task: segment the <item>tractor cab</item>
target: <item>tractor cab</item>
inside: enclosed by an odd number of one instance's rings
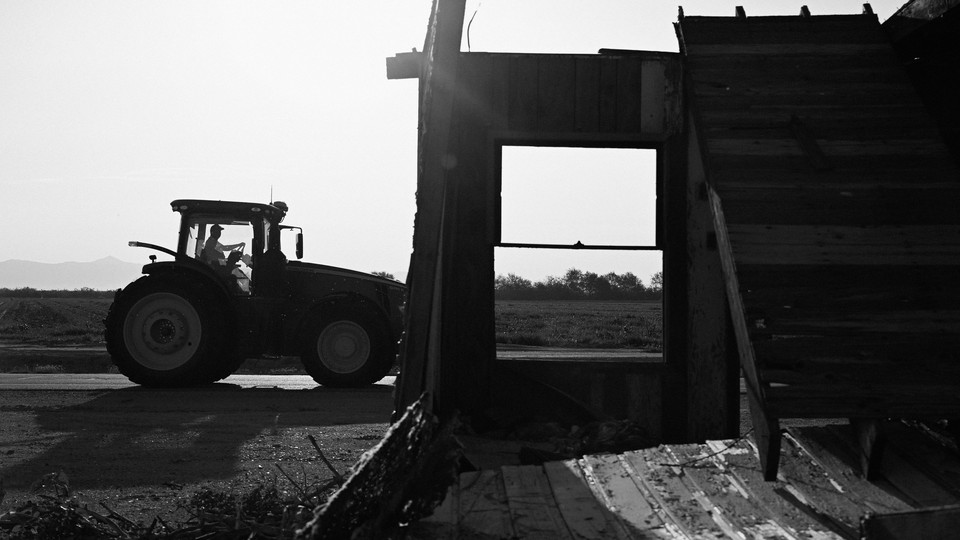
[[[176,200],[171,203],[172,209],[182,214],[177,255],[195,260],[209,268],[222,280],[230,293],[237,296],[264,295],[276,294],[281,286],[286,259],[280,248],[281,228],[292,228],[279,225],[288,209],[283,202],[270,204],[196,200]],[[298,258],[302,256],[302,233],[297,233]]]

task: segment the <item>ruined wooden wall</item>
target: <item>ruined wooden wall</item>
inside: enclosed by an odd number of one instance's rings
[[[450,136],[444,155],[439,157],[445,168],[441,257],[442,279],[439,377],[435,389],[439,408],[477,415],[493,406],[552,407],[547,397],[531,390],[531,386],[556,388],[602,413],[621,418],[630,417],[664,440],[700,440],[736,432],[736,378],[726,355],[726,327],[722,287],[691,287],[693,261],[717,266],[716,255],[690,256],[709,240],[709,212],[704,200],[694,205],[686,173],[686,139],[681,104],[681,75],[677,54],[624,52],[594,55],[555,55],[460,53]],[[494,322],[494,247],[499,241],[500,147],[505,144],[651,148],[658,149],[661,217],[659,240],[664,255],[665,293],[665,361],[661,363],[525,363],[496,361]],[[700,216],[691,229],[689,219]]]
[[[775,475],[779,436],[778,419],[802,417],[867,418],[951,415],[960,410],[958,349],[960,244],[960,177],[954,160],[873,13],[852,16],[784,17],[685,17],[679,24],[700,153],[707,175],[740,351],[767,475]]]

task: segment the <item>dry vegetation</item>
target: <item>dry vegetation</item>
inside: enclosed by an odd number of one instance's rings
[[[103,344],[103,320],[112,300],[105,298],[42,298],[0,297],[0,344],[11,344],[49,346],[84,345],[95,346]]]
[[[496,339],[498,343],[552,347],[579,348],[633,348],[655,351],[662,350],[662,306],[660,302],[551,301],[497,301],[496,306]]]

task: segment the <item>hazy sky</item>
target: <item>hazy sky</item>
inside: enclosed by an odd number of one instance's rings
[[[0,240],[0,260],[21,259],[44,262],[89,261],[109,256],[142,263],[152,251],[125,246],[132,239],[175,247],[177,220],[168,203],[177,198],[268,201],[270,195],[291,205],[286,223],[305,227],[306,260],[370,271],[406,272],[411,249],[416,187],[417,81],[385,79],[385,57],[422,47],[431,0],[305,1],[258,1],[4,0],[0,4],[0,186],[7,232]],[[511,149],[505,153],[504,222],[504,241],[558,242],[647,243],[653,225],[623,209],[609,207],[623,197],[587,203],[575,189],[587,169],[613,190],[625,185],[641,209],[651,204],[645,187],[652,156],[642,151],[550,154],[552,149]],[[676,51],[677,4],[631,0],[467,0],[466,21],[474,16],[469,35],[471,51],[593,53],[602,47]],[[497,269],[537,280],[575,267],[600,273],[632,271],[645,280],[660,267],[657,256],[497,250]],[[522,180],[548,174],[570,195],[543,204],[554,209],[575,200],[594,210],[564,211],[575,218],[553,224],[509,207],[527,200]],[[732,15],[738,3],[751,15],[795,15],[802,2],[700,0],[683,4],[686,15]],[[806,1],[813,14],[861,13],[862,0]],[[871,3],[881,20],[891,16],[901,1]],[[579,219],[580,226],[568,232],[562,226]]]

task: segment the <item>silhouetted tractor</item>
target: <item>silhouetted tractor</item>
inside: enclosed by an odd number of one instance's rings
[[[131,241],[130,246],[150,248],[174,257],[172,261],[158,261],[154,254],[142,270],[145,275],[117,292],[104,323],[107,349],[120,372],[134,382],[148,386],[185,386],[211,383],[232,374],[246,358],[300,356],[305,369],[319,384],[342,387],[373,384],[387,374],[394,362],[401,329],[405,288],[401,282],[347,269],[287,260],[281,249],[281,235],[295,232],[296,258],[302,259],[303,239],[301,228],[281,225],[288,207],[280,202],[270,204],[199,200],[175,200],[170,205],[181,215],[179,237],[176,251],[152,244]]]

